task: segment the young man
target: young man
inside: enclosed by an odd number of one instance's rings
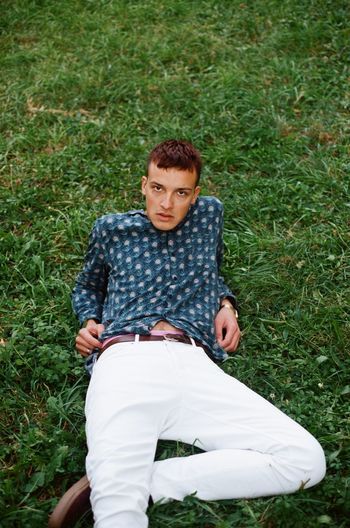
[[[292,492],[315,485],[325,475],[325,462],[322,448],[308,432],[269,403],[235,379],[227,375],[215,364],[237,349],[240,336],[235,298],[219,274],[222,246],[223,209],[218,199],[210,197],[199,197],[200,155],[189,142],[168,140],[155,147],[149,156],[147,174],[142,179],[142,192],[145,197],[146,209],[105,216],[97,221],[92,232],[84,268],[77,280],[73,295],[74,308],[83,326],[76,339],[76,347],[80,354],[87,357],[92,376],[86,399],[86,425],[88,452],[86,461],[87,477],[68,492],[53,515],[52,527],[73,525],[75,507],[81,498],[87,506],[90,482],[92,507],[96,528],[145,528],[148,524],[146,511],[150,497],[155,501],[180,500],[193,492],[201,500],[259,497]],[[197,445],[204,453],[154,462],[157,439],[175,440]]]

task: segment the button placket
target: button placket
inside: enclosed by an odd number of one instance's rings
[[[167,298],[166,303],[167,308],[171,308],[173,305],[173,299],[176,292],[177,282],[178,278],[177,273],[177,260],[175,254],[175,242],[173,236],[170,234],[168,234],[167,243],[168,254],[169,270],[170,285],[168,286],[166,294]]]
[[[171,279],[172,283],[177,282],[178,278],[178,270],[176,254],[176,248],[175,241],[173,237],[169,236],[168,241],[168,249],[170,257],[170,271]]]

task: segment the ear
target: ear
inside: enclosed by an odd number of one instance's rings
[[[198,197],[198,196],[200,193],[201,188],[198,186],[196,186],[194,190],[194,192],[191,202],[192,206],[195,203]]]
[[[146,186],[148,179],[146,176],[143,176],[141,180],[141,190],[143,195],[147,194],[146,193]]]

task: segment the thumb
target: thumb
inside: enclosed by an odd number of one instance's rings
[[[99,337],[103,332],[105,328],[103,324],[98,324],[97,327],[97,331]]]

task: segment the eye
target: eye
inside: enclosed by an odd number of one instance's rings
[[[162,187],[158,185],[154,185],[153,188],[153,190],[157,191],[155,192],[160,192],[162,189]]]
[[[189,194],[185,191],[180,191],[182,190],[178,191],[178,195],[181,197],[185,197]]]

